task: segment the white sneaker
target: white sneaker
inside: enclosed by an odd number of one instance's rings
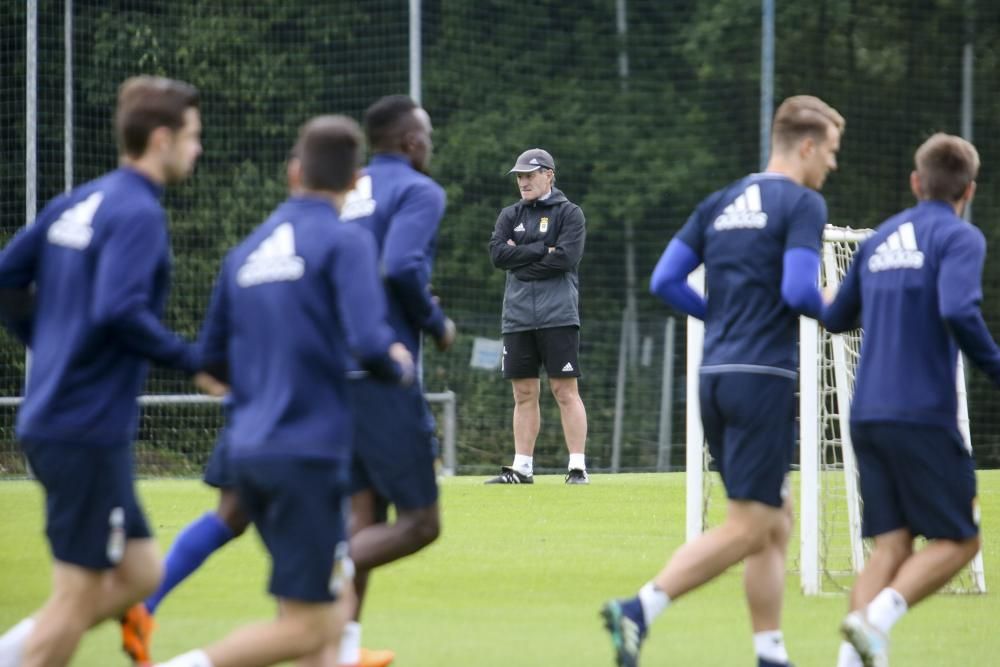
[[[889,641],[886,635],[869,623],[863,612],[855,611],[848,614],[841,623],[840,630],[845,639],[855,647],[865,667],[889,667],[888,655],[889,649]]]

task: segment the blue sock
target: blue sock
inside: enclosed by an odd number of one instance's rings
[[[231,540],[234,536],[231,530],[215,512],[205,514],[184,528],[178,535],[165,557],[165,576],[158,589],[145,603],[150,613],[154,614],[157,607],[169,592],[196,570],[212,553]]]

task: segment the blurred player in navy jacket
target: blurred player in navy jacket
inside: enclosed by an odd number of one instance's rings
[[[357,177],[363,140],[356,122],[342,116],[320,116],[303,125],[289,169],[301,170],[301,187],[225,257],[201,336],[206,370],[231,386],[231,412],[226,434],[231,463],[243,509],[253,521],[272,559],[269,590],[280,602],[280,615],[272,624],[242,627],[206,649],[193,651],[165,663],[166,667],[236,667],[263,666],[310,656],[337,642],[347,614],[351,571],[344,511],[355,422],[349,401],[346,375],[353,358],[376,379],[407,384],[413,379],[413,358],[386,323],[387,309],[377,271],[375,245],[370,234],[359,226],[342,224],[337,214]]]
[[[371,569],[418,551],[435,540],[441,529],[435,466],[438,445],[435,435],[435,424],[419,383],[404,387],[386,385],[367,376],[352,380],[350,389],[357,422],[352,479],[351,555],[357,567],[356,586],[358,601],[354,617],[345,630],[339,662],[344,667],[385,667],[395,655],[389,650],[371,651],[361,648],[360,611]],[[391,327],[419,364],[422,333],[429,335],[441,351],[450,347],[456,336],[455,327],[429,290],[439,226],[445,209],[445,190],[427,175],[432,152],[431,121],[426,111],[405,95],[391,95],[375,101],[365,113],[365,129],[373,155],[341,213],[341,218],[369,230],[375,239]],[[388,523],[388,506],[395,507],[395,521]]]
[[[818,97],[797,96],[786,99],[775,112],[771,156],[765,172],[742,178],[704,199],[667,247],[651,278],[652,292],[681,311],[705,321],[705,342],[699,377],[699,400],[706,439],[729,498],[725,522],[679,548],[659,574],[632,599],[606,603],[603,611],[621,665],[634,665],[649,625],[675,598],[693,591],[745,558],[745,587],[759,667],[788,664],[788,657],[780,628],[787,547],[792,522],[787,477],[795,445],[796,335],[800,313],[817,318],[823,305],[817,282],[823,231],[827,218],[826,203],[818,191],[835,165],[845,119]],[[687,286],[688,273],[705,263],[707,301]]]
[[[137,429],[137,396],[143,385],[149,361],[194,374],[199,365],[195,349],[161,324],[170,280],[170,257],[166,215],[159,201],[165,186],[189,177],[201,152],[198,90],[186,83],[145,76],[128,79],[120,88],[115,116],[115,129],[120,151],[120,168],[51,201],[31,225],[16,236],[0,255],[0,317],[33,352],[24,400],[17,417],[17,434],[34,473],[46,491],[46,531],[54,559],[53,592],[45,607],[0,638],[0,665],[62,665],[68,663],[84,631],[102,621],[115,616],[156,589],[162,570],[155,542],[134,492],[131,443]]]
[[[917,150],[910,184],[918,204],[887,219],[858,250],[833,303],[824,310],[822,321],[830,331],[841,332],[861,325],[864,335],[851,408],[851,438],[858,463],[863,508],[862,535],[874,539],[875,548],[851,591],[851,611],[841,628],[851,646],[842,645],[839,666],[888,665],[888,631],[907,610],[943,586],[975,556],[980,544],[974,461],[959,429],[956,378],[959,349],[996,384],[1000,384],[1000,350],[987,329],[980,308],[986,245],[983,233],[960,217],[974,193],[980,158],[973,145],[959,137],[936,133]],[[926,548],[913,552],[913,538],[923,536],[930,541]]]

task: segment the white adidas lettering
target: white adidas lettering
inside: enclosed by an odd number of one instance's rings
[[[747,189],[725,208],[712,225],[718,231],[725,231],[737,229],[763,229],[767,223],[767,214],[762,211],[762,204],[760,188],[759,184],[751,184]]]
[[[295,245],[294,230],[290,222],[286,222],[279,225],[270,236],[263,241],[254,252],[250,254],[237,273],[237,284],[241,287],[249,287],[266,283],[299,280],[304,274],[304,260],[295,254]]]
[[[47,240],[53,244],[76,250],[82,250],[88,247],[93,235],[92,221],[105,196],[102,192],[95,192],[86,199],[64,211],[58,219],[47,229]]]
[[[890,270],[905,269],[921,269],[924,264],[924,254],[919,250],[916,239],[914,226],[912,222],[906,222],[889,235],[884,242],[879,245],[868,260],[868,270],[873,273]]]
[[[377,203],[373,196],[372,176],[364,174],[356,183],[355,187],[347,195],[339,217],[341,221],[345,222],[372,215],[376,211]]]

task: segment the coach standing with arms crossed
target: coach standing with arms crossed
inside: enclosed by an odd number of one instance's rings
[[[515,404],[513,420],[515,455],[512,466],[503,466],[500,474],[486,482],[501,484],[533,484],[533,453],[540,426],[539,396],[540,392],[539,369],[544,365],[552,392],[559,406],[569,459],[566,483],[588,484],[584,454],[587,431],[586,412],[578,391],[579,363],[579,302],[577,269],[583,253],[585,237],[585,219],[582,211],[554,186],[555,162],[547,151],[535,147],[522,153],[509,173],[515,173],[522,200],[501,210],[489,246],[493,266],[507,271],[502,316],[503,354],[501,367],[504,379],[511,379]]]

